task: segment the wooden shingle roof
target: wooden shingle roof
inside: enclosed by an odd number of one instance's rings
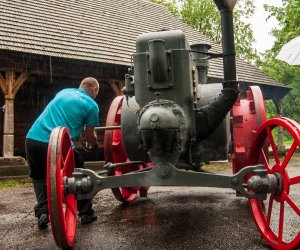
[[[222,48],[209,39],[174,16],[163,6],[143,0],[1,0],[0,37],[0,50],[16,51],[49,56],[84,60],[122,65],[131,65],[131,56],[135,50],[135,43],[137,36],[145,32],[153,32],[164,28],[173,29],[182,29],[190,43],[205,42],[212,44],[211,52],[220,52]],[[281,85],[263,73],[258,69],[237,57],[237,72],[239,80],[247,82],[274,85]],[[210,61],[209,76],[223,79],[222,59],[215,59]]]

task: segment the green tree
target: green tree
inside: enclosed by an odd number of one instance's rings
[[[174,15],[178,17],[180,16],[180,13],[178,5],[178,1],[176,0],[149,0],[154,3],[161,4],[167,7],[168,10]]]
[[[215,5],[214,1],[210,0],[181,0],[182,4],[182,9],[181,14],[182,20],[208,37],[216,43],[221,44],[221,24],[220,15]],[[250,25],[246,23],[243,19],[247,18],[253,14],[254,10],[253,4],[251,0],[240,0],[235,7],[234,14],[235,44],[237,54],[241,57],[251,62],[252,62],[256,59],[257,55],[256,51],[250,46],[254,41],[253,33]]]
[[[279,7],[265,5],[265,9],[270,13],[268,17],[275,16],[279,23],[279,27],[272,30],[272,34],[276,39],[276,40],[271,50],[267,51],[263,59],[258,61],[258,64],[262,70],[274,79],[284,84],[289,87],[293,88],[291,92],[284,98],[283,105],[284,115],[290,117],[300,123],[300,66],[291,66],[286,63],[279,60],[275,59],[284,44],[285,44],[294,38],[300,35],[300,0],[283,0],[283,6]]]

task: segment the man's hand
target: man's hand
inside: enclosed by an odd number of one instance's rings
[[[87,126],[86,125],[85,131],[87,142],[94,147],[95,144],[96,146],[97,142],[97,135],[95,129],[95,127]]]
[[[89,149],[93,151],[97,149],[98,149],[98,144],[96,144],[94,145],[89,147]]]
[[[90,152],[94,151],[98,149],[98,144],[91,145],[87,142],[82,142],[82,146],[84,150],[84,151],[89,152]]]

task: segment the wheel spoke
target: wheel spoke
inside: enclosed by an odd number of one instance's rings
[[[298,205],[287,195],[287,192],[286,194],[285,192],[284,197],[286,201],[297,214],[299,217],[300,215],[300,209]]]
[[[65,172],[66,167],[65,167],[63,158],[61,156],[60,162],[61,160],[61,170],[60,168],[61,175],[62,177],[66,175],[66,170]]]
[[[270,197],[268,209],[267,216],[268,227],[270,224],[271,217],[272,211],[274,198],[272,194]]]
[[[271,172],[271,168],[270,168],[268,160],[262,147],[260,150],[261,155],[263,159],[263,161],[268,172],[269,174]]]
[[[298,142],[294,141],[291,147],[288,151],[287,154],[284,159],[281,166],[280,167],[279,171],[283,171],[287,165],[294,153],[296,148],[297,148],[297,143]]]
[[[72,157],[72,149],[73,151],[72,147],[70,147],[67,154],[65,159],[63,161],[63,166],[65,166],[63,167],[68,166],[69,161]]]
[[[70,209],[71,213],[72,211],[73,216],[75,216],[76,218],[77,215],[75,207],[75,203],[71,201],[70,203],[70,201],[67,197],[65,200],[65,203],[68,209]]]
[[[63,169],[60,169],[60,175],[63,182],[63,176],[66,176],[65,172],[65,168],[61,168]],[[63,184],[63,183],[62,182],[62,184]]]
[[[276,164],[280,164],[280,162],[278,154],[275,143],[273,137],[273,136],[269,127],[266,128],[270,144],[272,148],[273,153],[275,160]]]
[[[130,189],[128,188],[121,188],[121,191],[122,195],[125,199],[129,197],[130,195]]]
[[[289,183],[290,185],[299,184],[300,182],[300,176],[296,176],[298,177],[294,177],[290,178]]]
[[[283,238],[283,234],[284,218],[284,202],[281,202],[280,205],[279,223],[278,238],[278,242],[281,243],[282,243]]]

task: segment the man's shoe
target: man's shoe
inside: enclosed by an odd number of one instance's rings
[[[48,214],[41,214],[38,219],[38,227],[41,229],[43,229],[47,227],[50,221],[49,222],[49,218]]]
[[[97,220],[97,216],[94,212],[90,214],[85,214],[80,216],[81,218],[81,224],[88,224],[96,220]]]

